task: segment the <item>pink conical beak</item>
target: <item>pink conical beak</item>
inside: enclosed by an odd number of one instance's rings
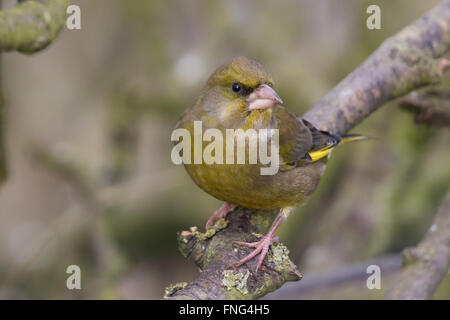
[[[277,104],[282,104],[283,102],[276,92],[267,84],[262,84],[257,87],[249,96],[247,100],[249,106],[249,110],[261,109],[265,109],[270,108]]]

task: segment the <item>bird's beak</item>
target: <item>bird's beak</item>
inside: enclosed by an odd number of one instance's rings
[[[249,96],[247,100],[249,106],[249,110],[261,109],[265,109],[270,108],[277,104],[282,104],[283,102],[276,92],[267,84],[262,84],[257,87]]]

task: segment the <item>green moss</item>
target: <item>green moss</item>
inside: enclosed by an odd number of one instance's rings
[[[235,274],[233,270],[224,270],[222,273],[223,276],[222,281],[222,285],[227,288],[227,290],[231,291],[235,290],[239,292],[239,294],[243,295],[247,295],[249,293],[248,291],[247,284],[247,280],[251,273],[247,270],[246,274],[243,274],[239,272]]]
[[[34,1],[26,1],[7,11],[0,11],[0,51],[5,51],[16,50],[25,53],[32,53],[41,50],[50,44],[56,37],[65,24],[66,13],[66,9],[69,4],[69,0],[54,0],[46,2]]]
[[[280,285],[268,274],[264,274],[264,283],[260,288],[256,288],[253,293],[254,298],[257,298],[265,295],[270,292],[272,292],[279,288]]]
[[[442,76],[442,71],[438,61],[429,56],[431,54],[410,47],[409,43],[399,42],[396,46],[399,58],[409,66],[418,70],[410,75],[412,76],[406,76],[396,83],[396,87],[393,91],[392,95],[395,97],[400,96],[410,91],[420,85],[427,84],[433,84],[439,82]]]
[[[271,225],[278,212],[278,210],[274,211],[263,211],[257,210],[259,211],[253,212],[251,214],[251,224],[256,227],[258,232],[260,233],[264,233],[265,234]]]
[[[218,220],[217,220],[214,225],[209,228],[208,229],[205,233],[202,233],[198,231],[198,227],[195,226],[190,228],[192,235],[203,241],[212,237],[219,231],[227,227],[229,223],[229,221],[222,218]]]

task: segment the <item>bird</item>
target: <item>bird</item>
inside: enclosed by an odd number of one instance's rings
[[[272,243],[279,240],[274,233],[280,225],[298,205],[304,203],[317,187],[326,167],[327,161],[333,150],[341,143],[365,139],[365,136],[355,135],[340,136],[317,128],[305,119],[300,118],[283,106],[283,102],[274,89],[274,80],[259,62],[239,55],[216,69],[208,79],[195,103],[185,110],[177,124],[175,129],[184,129],[194,135],[194,121],[201,121],[203,131],[213,128],[225,134],[225,130],[272,129],[278,130],[278,171],[272,175],[262,175],[260,171],[262,164],[196,163],[184,163],[187,172],[197,186],[224,203],[207,221],[206,230],[220,218],[224,218],[237,207],[265,210],[280,210],[267,234],[255,242],[234,241],[236,245],[254,248],[251,253],[234,264],[237,268],[259,255],[255,271],[257,273]],[[206,144],[203,140],[201,147],[205,150]]]

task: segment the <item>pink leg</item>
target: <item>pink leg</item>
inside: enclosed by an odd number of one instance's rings
[[[274,242],[280,241],[278,237],[273,235],[281,223],[285,218],[284,214],[280,214],[277,218],[274,224],[268,233],[260,240],[256,242],[251,243],[247,242],[235,241],[234,243],[239,245],[256,248],[255,250],[245,257],[236,263],[234,266],[238,267],[254,258],[255,256],[259,254],[257,265],[255,271],[257,273],[262,264],[263,261],[268,251],[271,244]]]
[[[219,208],[213,214],[208,220],[206,224],[206,231],[210,226],[214,225],[215,222],[221,218],[225,218],[229,212],[230,212],[236,208],[237,206],[233,204],[226,202]]]

